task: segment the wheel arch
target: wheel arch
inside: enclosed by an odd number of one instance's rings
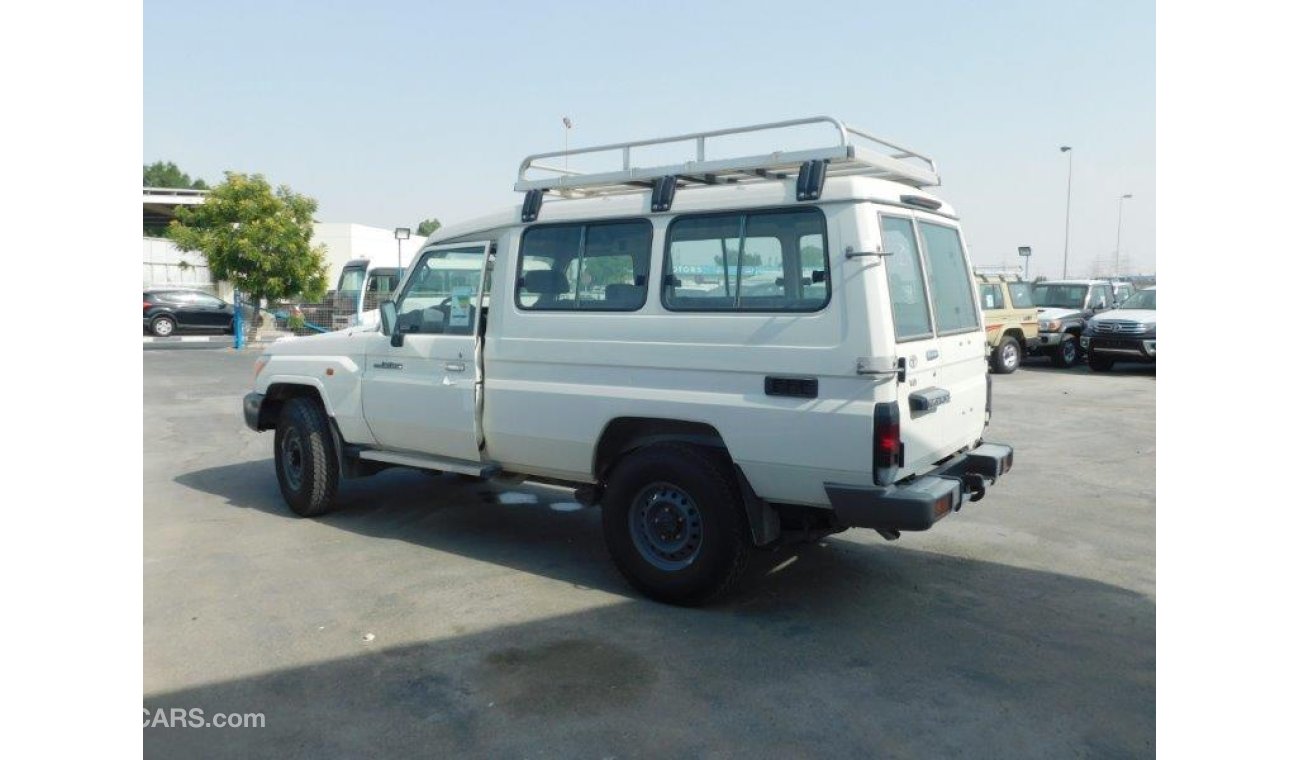
[[[599,437],[593,453],[592,472],[597,483],[602,484],[619,460],[640,448],[660,442],[680,442],[717,450],[736,476],[744,502],[746,516],[755,545],[760,546],[768,545],[780,537],[780,517],[770,504],[756,495],[741,467],[735,463],[721,433],[713,425],[704,422],[666,418],[638,417],[618,417],[607,422]]]
[[[328,417],[333,421],[333,413],[318,382],[303,382],[308,379],[275,378],[267,388],[258,414],[258,425],[260,430],[274,429],[284,406],[290,399],[301,397],[311,398],[321,405]]]

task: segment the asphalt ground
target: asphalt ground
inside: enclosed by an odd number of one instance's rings
[[[994,419],[987,438],[1016,446],[1015,468],[989,494],[931,529],[888,544],[874,532],[853,530],[795,550],[760,556],[739,594],[712,608],[683,610],[644,600],[627,587],[604,553],[597,508],[579,508],[562,488],[471,483],[401,470],[343,483],[338,510],[320,520],[297,519],[281,501],[271,460],[272,436],[245,429],[240,408],[258,351],[217,350],[144,352],[144,708],[264,715],[262,728],[145,728],[145,749],[150,756],[270,754],[303,758],[400,754],[512,757],[1135,757],[1155,754],[1155,369],[1125,365],[1108,374],[1056,370],[1033,358],[1015,375],[995,377]]]

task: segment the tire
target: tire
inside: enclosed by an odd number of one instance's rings
[[[1112,369],[1115,361],[1113,358],[1102,356],[1090,352],[1088,359],[1089,366],[1093,371],[1102,372],[1107,372]]]
[[[175,319],[166,315],[161,315],[154,318],[150,324],[150,332],[154,335],[160,337],[166,337],[174,334],[177,325]]]
[[[752,545],[738,485],[724,457],[707,449],[676,443],[661,443],[635,451],[615,465],[601,500],[605,540],[615,565],[633,587],[654,600],[676,605],[693,606],[716,600],[732,589],[743,573]]]
[[[1023,355],[1023,350],[1019,341],[1015,337],[1007,336],[1000,342],[993,355],[993,372],[999,374],[1011,374],[1020,366]]]
[[[1068,334],[1062,337],[1061,343],[1056,349],[1052,356],[1052,361],[1055,367],[1066,368],[1071,367],[1077,363],[1079,359],[1079,347],[1077,337],[1071,334]]]
[[[296,514],[306,517],[314,517],[326,513],[332,505],[339,483],[339,465],[328,420],[319,403],[314,398],[298,397],[286,402],[281,412],[275,434],[275,468],[282,496]]]

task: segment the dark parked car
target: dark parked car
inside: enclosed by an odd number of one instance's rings
[[[175,288],[156,288],[143,291],[143,327],[155,336],[166,337],[178,331],[232,332],[234,306],[204,291]]]

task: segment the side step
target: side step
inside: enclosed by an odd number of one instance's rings
[[[359,459],[422,469],[445,471],[485,478],[490,478],[500,472],[500,466],[494,463],[473,462],[424,454],[403,453],[375,450],[361,450],[358,455]]]

